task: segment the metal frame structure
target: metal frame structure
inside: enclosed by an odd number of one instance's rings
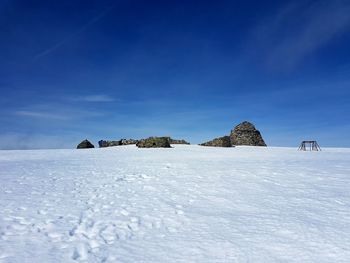
[[[303,151],[308,151],[306,150],[315,151],[321,151],[321,149],[317,142],[315,141],[302,141],[302,142],[299,147],[298,150]]]

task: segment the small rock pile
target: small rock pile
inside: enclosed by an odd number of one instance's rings
[[[200,144],[201,146],[205,146],[222,147],[232,147],[231,141],[229,136],[225,136],[217,138],[216,138],[210,141]]]
[[[100,148],[116,146],[125,145],[130,145],[135,144],[139,141],[138,140],[130,139],[122,139],[120,140],[114,141],[104,140],[100,140],[98,143]]]
[[[121,145],[130,145],[137,144],[138,142],[138,140],[132,139],[121,139],[120,142]]]
[[[146,139],[142,139],[137,142],[136,146],[140,148],[171,148],[169,140],[169,137],[150,137]]]
[[[189,145],[190,143],[183,139],[173,139],[170,137],[168,137],[169,143],[172,144],[184,144]]]
[[[91,142],[86,139],[87,140],[84,140],[80,143],[77,145],[77,149],[81,149],[94,148],[94,146]]]
[[[182,139],[173,139],[170,137],[150,137],[150,138],[138,140],[132,139],[123,139],[115,141],[105,140],[100,140],[98,143],[100,148],[116,146],[127,145],[132,145],[134,144],[141,148],[162,147],[168,147],[166,143],[165,144],[165,140],[167,140],[169,144],[190,144],[190,143]],[[152,146],[154,141],[156,146]],[[159,145],[164,145],[162,146],[157,146]]]

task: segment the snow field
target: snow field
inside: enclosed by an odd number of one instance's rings
[[[321,152],[299,152],[291,148],[238,147],[234,148],[218,148],[176,145],[171,149],[139,149],[134,146],[122,146],[102,149],[76,150],[0,151],[0,262],[350,262],[350,149],[325,149]]]

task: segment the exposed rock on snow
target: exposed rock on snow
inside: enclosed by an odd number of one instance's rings
[[[138,140],[132,139],[121,139],[121,142],[120,140],[121,145],[130,145],[137,144]]]
[[[237,145],[263,146],[267,146],[266,145],[260,133],[255,127],[252,123],[245,121],[235,127],[231,132],[230,136],[225,136],[213,139],[213,140],[200,144],[202,146],[228,147],[231,147]]]
[[[124,145],[130,145],[135,144],[139,141],[138,140],[130,139],[122,139],[120,140],[113,141],[105,140],[100,140],[99,142],[99,146],[100,148],[107,147],[117,146]]]
[[[147,148],[156,147],[168,147],[166,142],[165,144],[165,139],[168,140],[169,144],[190,144],[190,143],[182,139],[174,139],[170,137],[152,137],[150,138],[138,140],[132,139],[123,139],[114,141],[106,140],[101,140],[98,142],[100,148],[116,146],[125,145],[131,145],[135,144],[136,145],[140,145],[139,147]],[[155,146],[150,146],[154,144],[155,142]],[[140,142],[140,144],[137,143]]]
[[[106,140],[108,141],[102,140],[99,141],[99,146],[100,148],[107,147],[117,146],[121,145],[121,142],[119,140],[115,141],[111,140],[113,141]]]
[[[94,146],[91,142],[86,139],[86,140],[83,141],[77,145],[77,149],[93,148],[94,148]]]
[[[262,137],[260,132],[258,131],[252,123],[245,121],[238,125],[232,130],[230,135],[231,143],[234,145],[241,145],[260,146],[266,146],[266,145]]]
[[[100,148],[107,147],[108,147],[108,142],[109,141],[102,140],[98,141],[98,143]]]
[[[189,145],[190,143],[183,139],[174,139],[170,137],[168,137],[169,143],[172,144],[185,144]]]
[[[202,146],[206,146],[223,147],[232,147],[231,143],[230,138],[229,136],[224,136],[222,137],[216,138],[210,141],[200,144]]]
[[[169,137],[148,137],[150,138],[140,140],[136,145],[137,147],[142,148],[170,148],[171,146],[170,147]]]

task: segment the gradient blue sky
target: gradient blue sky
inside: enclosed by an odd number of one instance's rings
[[[227,134],[237,124],[245,120],[252,121],[261,132],[268,146],[296,146],[304,139],[316,139],[321,146],[335,146],[350,147],[350,1],[128,1],[58,1],[0,0],[0,7],[0,131],[0,149],[61,148],[75,147],[82,139],[88,138],[95,143],[100,139],[138,138],[167,135],[197,143]]]

